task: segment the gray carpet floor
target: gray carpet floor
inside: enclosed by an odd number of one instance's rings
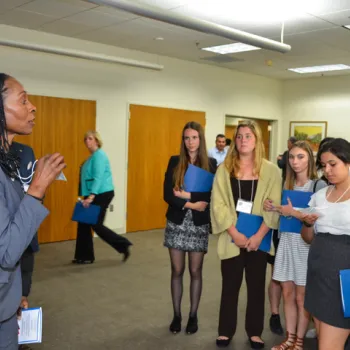
[[[193,335],[178,334],[173,336],[167,329],[172,318],[172,310],[170,294],[170,272],[168,252],[162,245],[163,234],[161,230],[128,234],[127,236],[134,244],[131,257],[126,263],[121,263],[121,256],[99,239],[95,239],[95,248],[96,262],[91,265],[73,265],[69,262],[73,258],[75,241],[42,245],[41,250],[37,255],[32,292],[30,299],[31,306],[41,306],[43,310],[43,344],[32,345],[33,349],[73,350],[113,349],[134,350],[141,349],[146,350],[157,349],[161,350],[216,349],[215,340],[217,334],[218,316],[221,288],[220,263],[216,253],[216,237],[211,237],[209,251],[205,258],[204,269],[204,287],[199,312],[199,332]],[[244,320],[246,300],[246,288],[243,282],[240,297],[237,333],[228,349],[236,349],[241,350],[250,349],[244,329]],[[272,334],[268,328],[269,308],[266,298],[266,319],[263,337],[268,350],[283,339]],[[184,285],[184,292],[182,312],[185,326],[189,309],[189,277],[186,270]],[[305,350],[316,350],[315,341],[306,340]],[[270,279],[270,271],[268,267],[267,278]]]

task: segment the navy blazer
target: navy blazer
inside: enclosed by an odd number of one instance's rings
[[[178,225],[182,225],[186,213],[188,209],[183,209],[186,203],[186,200],[177,197],[173,195],[174,182],[173,178],[175,169],[179,161],[179,156],[172,156],[169,161],[167,170],[165,176],[163,193],[164,199],[168,204],[168,209],[166,215],[167,219],[172,222]],[[209,204],[205,211],[201,212],[196,210],[192,210],[194,226],[198,226],[204,225],[210,223],[210,217]],[[191,202],[194,203],[200,201],[204,201],[210,203],[211,192],[191,192]],[[209,165],[211,173],[215,173],[217,168],[217,161],[213,158],[209,158]]]
[[[48,210],[37,200],[30,196],[24,194],[20,182],[15,179],[11,179],[0,169],[0,323],[12,317],[16,312],[21,302],[22,290],[21,274],[19,262],[22,255],[32,240],[41,223],[48,214]]]
[[[10,151],[17,156],[20,160],[20,166],[19,171],[22,178],[27,178],[32,175],[32,168],[35,161],[36,160],[33,149],[30,147],[21,143],[13,142],[10,148]],[[33,236],[33,239],[28,247],[34,253],[39,251],[39,245],[37,233]]]

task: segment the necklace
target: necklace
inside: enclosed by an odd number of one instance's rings
[[[335,202],[331,202],[331,203],[335,203],[334,204],[339,202],[349,190],[350,188],[350,184],[348,187],[342,194]],[[327,201],[329,197],[335,187],[334,184],[330,191],[328,195],[326,197]]]

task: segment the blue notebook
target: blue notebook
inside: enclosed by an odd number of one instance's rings
[[[343,308],[344,315],[345,319],[350,317],[350,269],[345,269],[347,270],[340,270],[340,282],[341,296]]]
[[[91,205],[87,208],[83,207],[83,206],[81,202],[77,202],[75,206],[73,214],[72,221],[76,221],[82,223],[90,224],[93,225],[97,223],[98,221],[99,216],[100,212],[100,206],[89,204]]]
[[[252,214],[248,214],[240,212],[237,221],[236,228],[239,232],[243,234],[248,238],[252,236],[258,231],[260,227],[263,222],[263,217]],[[271,248],[272,230],[269,230],[263,239],[258,249],[265,252],[269,252]]]
[[[292,203],[293,208],[308,208],[308,204],[314,192],[309,192],[289,190],[284,190],[282,194],[282,205],[288,204],[287,199],[288,197]],[[294,217],[290,218],[282,216],[281,215],[280,220],[279,232],[283,232],[300,233],[302,228],[302,222]]]
[[[184,179],[184,190],[188,192],[209,192],[211,191],[214,179],[214,174],[196,166],[190,164],[185,174]]]

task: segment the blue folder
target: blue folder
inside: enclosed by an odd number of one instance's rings
[[[254,235],[258,231],[260,227],[263,222],[263,217],[252,214],[248,214],[240,212],[238,216],[238,221],[237,219],[236,227],[237,231],[243,234],[248,238]],[[269,252],[271,248],[272,230],[269,230],[263,239],[258,249],[265,252]]]
[[[342,302],[344,315],[346,318],[350,317],[350,269],[345,269],[347,270],[341,270],[340,273],[340,285]]]
[[[81,202],[77,202],[75,206],[73,214],[72,221],[76,221],[82,223],[90,224],[93,225],[97,223],[98,221],[99,216],[100,212],[100,206],[89,204],[91,205],[87,208],[83,207],[83,206]]]
[[[214,174],[196,166],[190,164],[185,174],[184,179],[184,187],[185,191],[190,192],[209,192],[211,191],[214,179]]]
[[[289,198],[294,208],[308,208],[308,204],[314,192],[309,192],[289,190],[284,190],[282,194],[282,205],[287,205],[288,203],[287,198]],[[282,232],[300,233],[302,226],[302,222],[299,220],[293,217],[292,218],[281,216],[280,221],[279,231]]]

